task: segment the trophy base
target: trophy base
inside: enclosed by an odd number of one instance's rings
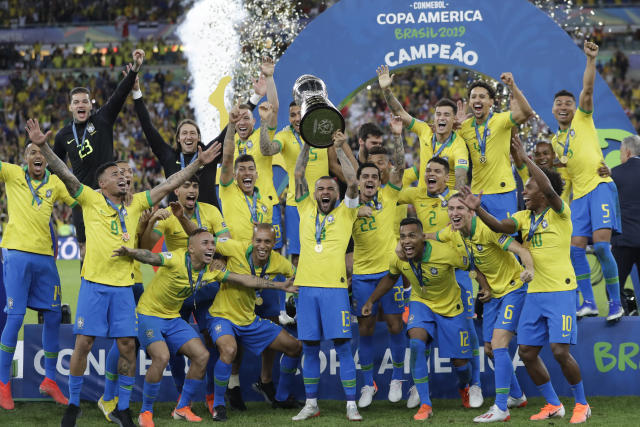
[[[303,117],[300,123],[300,133],[305,142],[314,147],[319,148],[326,148],[333,145],[332,134],[338,130],[344,131],[346,122],[338,110],[326,104],[311,107],[304,112]]]

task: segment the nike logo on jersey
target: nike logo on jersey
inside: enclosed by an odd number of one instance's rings
[[[464,354],[468,352],[469,351],[467,348],[466,350],[462,350],[461,353]]]
[[[570,334],[569,333],[565,334],[563,332],[562,337],[565,338],[563,337],[568,337]]]
[[[502,321],[503,326],[504,325],[512,323],[511,321],[508,322]]]
[[[72,140],[67,141],[67,144],[72,144],[70,143],[75,142],[75,139],[70,139]]]

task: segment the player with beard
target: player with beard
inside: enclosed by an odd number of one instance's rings
[[[565,165],[573,187],[573,200],[571,204],[573,231],[571,238],[571,260],[577,277],[579,289],[583,297],[583,302],[578,311],[579,316],[598,314],[591,283],[590,267],[586,255],[585,249],[589,239],[593,239],[593,248],[602,268],[609,300],[608,322],[618,321],[625,312],[621,304],[617,262],[612,254],[610,244],[612,231],[621,232],[618,195],[616,186],[610,176],[603,176],[599,171],[603,164],[604,160],[593,118],[593,95],[596,71],[596,59],[599,49],[595,43],[584,41],[584,51],[587,58],[583,79],[583,86],[579,97],[577,111],[574,95],[570,92],[563,90],[555,94],[552,111],[560,128],[552,140],[552,145],[561,162]]]
[[[66,125],[56,134],[53,152],[64,161],[69,158],[74,174],[82,184],[92,188],[97,188],[97,181],[94,173],[100,165],[114,160],[113,127],[118,115],[121,110],[132,87],[143,62],[145,54],[143,50],[137,49],[133,53],[133,65],[129,67],[127,75],[119,84],[113,94],[101,108],[94,112],[89,90],[83,87],[73,88],[70,92],[70,100],[69,109],[73,118],[72,122]],[[73,211],[73,221],[76,231],[76,236],[80,246],[81,258],[84,258],[86,238],[81,206],[76,206]]]
[[[570,423],[583,423],[592,414],[586,399],[579,366],[570,352],[570,345],[577,343],[577,330],[575,305],[577,284],[574,271],[570,264],[570,238],[572,231],[571,211],[561,198],[562,188],[561,178],[556,172],[540,169],[527,155],[518,138],[512,138],[513,151],[527,166],[532,177],[525,185],[523,193],[526,210],[517,212],[510,218],[499,220],[482,208],[480,199],[467,188],[463,189],[464,202],[470,209],[475,211],[483,222],[496,233],[511,234],[521,231],[525,241],[523,246],[530,251],[535,267],[533,279],[529,283],[517,330],[519,354],[531,378],[547,402],[538,414],[531,416],[530,420],[542,420],[554,417],[564,417],[565,411],[550,381],[549,374],[539,354],[543,345],[549,343],[554,357],[561,367],[574,395],[576,403]]]
[[[317,401],[320,376],[320,340],[332,340],[341,366],[340,375],[347,402],[347,418],[353,421],[362,420],[356,405],[356,370],[351,348],[351,324],[345,256],[353,224],[358,216],[358,184],[354,168],[343,148],[347,141],[346,135],[339,130],[332,135],[335,149],[348,185],[345,200],[336,206],[339,195],[337,182],[331,177],[320,177],[315,184],[314,199],[310,197],[305,171],[309,158],[310,146],[305,143],[298,158],[295,171],[296,199],[300,216],[300,231],[301,251],[295,285],[300,288],[297,309],[298,335],[303,344],[304,363],[303,367],[306,401],[304,408],[292,420],[297,421],[319,416],[319,409]]]
[[[45,377],[39,387],[41,393],[50,395],[57,402],[66,406],[68,402],[55,381],[59,346],[59,328],[61,320],[61,286],[54,256],[54,247],[57,243],[51,222],[53,204],[58,201],[73,207],[77,204],[71,197],[60,179],[46,170],[47,163],[37,144],[27,143],[24,154],[25,167],[0,161],[0,181],[6,186],[9,220],[4,231],[1,247],[6,297],[4,311],[8,314],[0,340],[0,407],[7,410],[14,409],[10,383],[12,362],[17,342],[18,334],[23,322],[27,307],[43,313],[42,343],[44,351]]]
[[[379,84],[386,101],[393,114],[399,116],[407,129],[416,133],[420,141],[420,164],[417,174],[420,186],[425,186],[425,171],[428,160],[434,157],[440,157],[448,161],[450,172],[447,181],[447,186],[452,190],[466,184],[468,167],[468,154],[463,140],[453,131],[453,127],[458,109],[462,107],[461,101],[459,106],[447,97],[438,101],[435,106],[434,131],[428,124],[417,119],[406,112],[391,90],[391,86],[394,75],[390,75],[388,66],[382,65],[377,70]]]

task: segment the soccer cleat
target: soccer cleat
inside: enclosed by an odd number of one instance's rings
[[[463,389],[458,389],[458,391],[462,400],[462,406],[466,408],[470,408],[469,397],[469,386],[468,386]]]
[[[225,398],[228,400],[229,406],[233,409],[239,410],[244,412],[247,408],[243,400],[240,386],[235,387],[226,389]]]
[[[146,411],[139,414],[138,421],[140,427],[155,427],[155,425],[152,417],[153,413],[149,411]]]
[[[409,323],[408,322],[409,314],[409,307],[407,306],[405,306],[405,308],[402,314],[402,319],[405,324]]]
[[[620,303],[618,302],[609,301],[609,313],[607,317],[606,318],[607,322],[616,322],[620,320],[620,319],[624,314],[624,310]]]
[[[347,403],[346,408],[346,416],[349,421],[362,421],[363,419],[361,415],[359,414],[358,409],[354,402],[352,403]]]
[[[585,316],[590,317],[598,316],[599,314],[598,308],[595,302],[588,300],[584,300],[583,304],[577,309],[576,315],[578,318],[585,317]]]
[[[223,422],[227,421],[226,407],[223,405],[219,405],[214,408],[213,421],[219,422]]]
[[[131,409],[127,408],[123,410],[114,409],[109,415],[110,420],[117,424],[121,427],[135,427],[134,423],[131,416],[130,410]]]
[[[213,405],[214,401],[214,394],[206,394],[205,399],[206,405],[209,412],[213,417],[214,411]]]
[[[173,419],[178,420],[185,420],[189,422],[201,422],[202,418],[193,413],[189,406],[185,406],[179,409],[175,408],[172,412],[171,416],[172,414]]]
[[[275,408],[286,409],[299,409],[303,407],[304,403],[297,400],[295,398],[292,394],[286,400],[282,401],[274,400],[273,405],[272,403],[272,408],[277,409]]]
[[[109,414],[115,410],[117,406],[118,400],[118,396],[115,396],[114,399],[107,401],[104,400],[104,396],[105,395],[101,396],[97,404],[107,420],[107,421],[111,421],[110,417],[109,419]]]
[[[407,408],[412,409],[418,407],[420,404],[420,399],[419,394],[415,385],[413,385],[409,390],[409,396],[407,400]]]
[[[68,405],[68,399],[64,396],[56,382],[50,379],[45,377],[39,387],[39,393],[47,395],[54,399],[54,401],[62,405]]]
[[[481,388],[477,385],[473,385],[469,387],[469,404],[471,408],[477,408],[481,407],[484,401]]]
[[[543,408],[542,407],[539,413],[535,414],[530,417],[530,420],[541,420],[548,419],[553,417],[562,418],[565,414],[565,410],[562,404],[558,406],[550,404],[546,404]]]
[[[510,415],[509,410],[503,411],[494,404],[491,407],[488,412],[482,415],[476,417],[472,420],[477,423],[485,423],[505,421],[510,421]]]
[[[402,381],[400,380],[392,380],[390,383],[388,395],[388,400],[391,402],[397,402],[401,400],[402,398]]]
[[[262,395],[267,403],[273,404],[275,400],[275,396],[276,392],[272,381],[268,383],[264,383],[260,380],[252,385],[253,390]]]
[[[432,417],[433,413],[432,411],[432,407],[426,404],[422,404],[419,409],[417,413],[413,416],[413,419],[417,421],[422,421],[426,420],[431,417]]]
[[[61,422],[61,427],[75,427],[77,418],[81,415],[81,411],[79,407],[73,404],[69,404],[66,409]]]
[[[516,398],[511,396],[509,396],[507,402],[507,406],[509,409],[514,408],[522,408],[526,406],[528,402],[526,397],[524,392],[520,398]]]
[[[291,419],[294,421],[299,421],[308,419],[316,417],[320,415],[320,411],[318,406],[310,404],[309,405],[308,401],[298,414]]]
[[[378,390],[377,385],[374,380],[374,385],[370,386],[366,385],[361,388],[361,396],[358,402],[358,407],[363,408],[370,406],[374,397]]]
[[[585,404],[576,403],[573,412],[570,422],[572,424],[580,423],[584,423],[591,415],[591,410],[589,404],[583,405]]]
[[[288,315],[286,311],[280,311],[280,313],[278,319],[279,323],[283,326],[295,324],[296,320]]]
[[[15,406],[13,399],[12,400],[11,386],[9,381],[5,384],[0,381],[0,407],[7,410],[13,410]]]

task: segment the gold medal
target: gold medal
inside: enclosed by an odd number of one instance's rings
[[[560,157],[560,162],[564,164],[567,164],[568,160],[568,157],[563,155],[563,156]]]
[[[474,280],[477,278],[477,272],[474,270],[473,270],[469,272],[469,277]]]
[[[317,253],[321,253],[323,249],[323,248],[322,244],[318,244],[315,246],[315,250]]]
[[[487,156],[481,155],[479,160],[480,160],[481,163],[486,163],[487,160],[486,157]]]
[[[261,306],[263,303],[264,302],[262,297],[261,296],[257,296],[255,302],[256,305]]]
[[[122,234],[122,239],[124,242],[128,242],[130,240],[130,236],[128,232],[126,232]]]

